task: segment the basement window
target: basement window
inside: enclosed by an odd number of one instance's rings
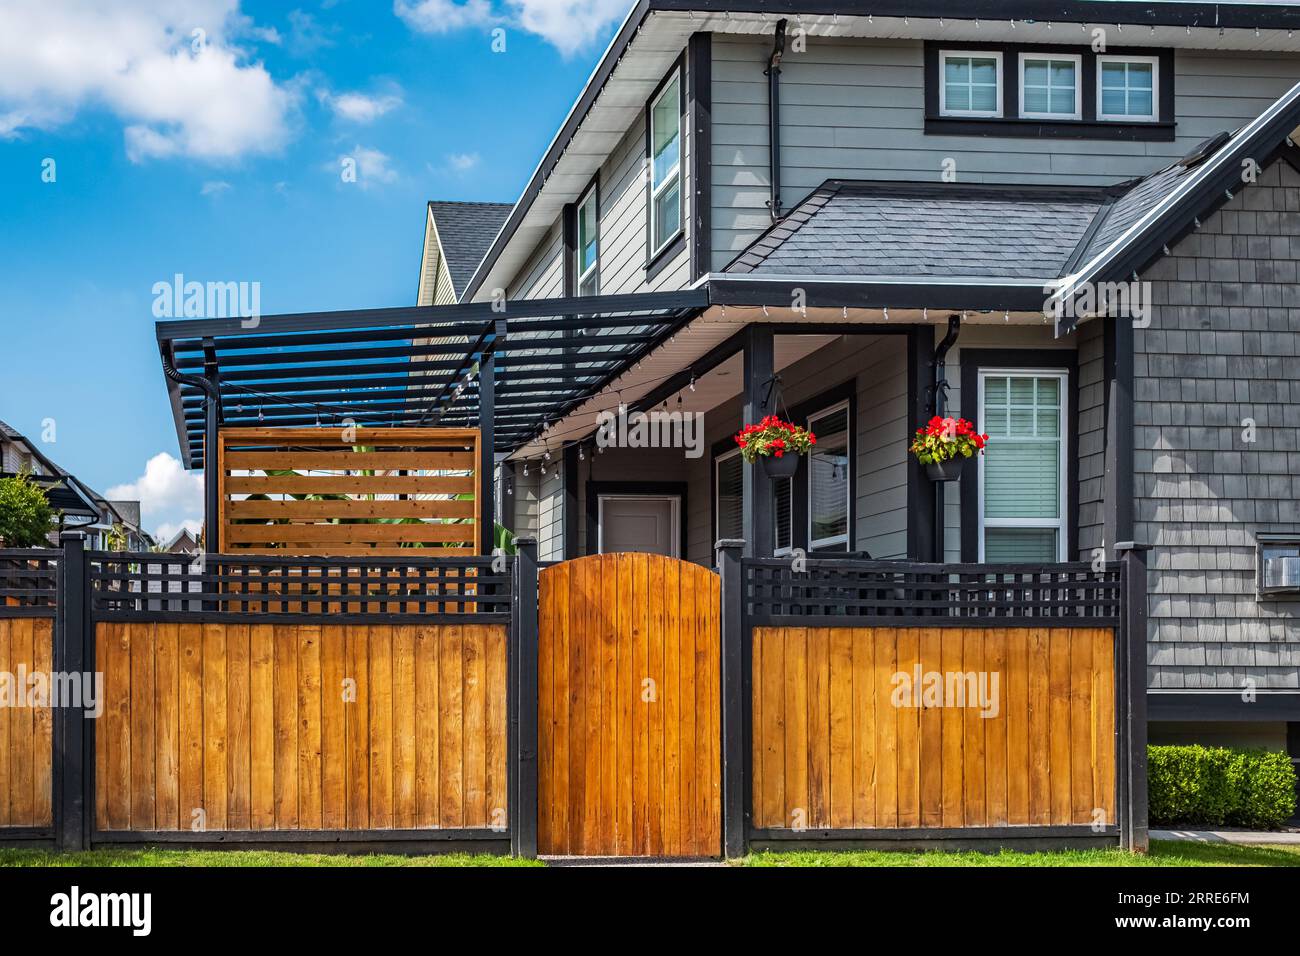
[[[1300,537],[1260,534],[1257,538],[1258,589],[1259,596],[1300,594]]]

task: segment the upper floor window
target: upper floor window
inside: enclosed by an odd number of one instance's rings
[[[1158,108],[1159,59],[1155,57],[1114,56],[1104,55],[1098,57],[1098,118],[1105,121],[1150,122],[1159,119]]]
[[[576,213],[576,291],[578,296],[593,296],[599,293],[599,260],[598,193],[594,184],[578,205]]]
[[[1022,118],[1078,120],[1082,118],[1081,59],[1079,55],[1048,55],[1020,54],[1020,114]]]
[[[966,51],[942,51],[940,55],[942,78],[940,89],[940,111],[942,115],[992,118],[1002,116],[1002,54],[994,52]]]
[[[681,119],[682,109],[680,72],[675,70],[670,79],[652,100],[649,111],[650,193],[650,256],[652,257],[668,245],[682,230],[681,185]]]

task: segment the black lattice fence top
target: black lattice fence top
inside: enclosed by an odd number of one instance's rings
[[[798,626],[802,625],[983,626],[1012,626],[1016,625],[1114,627],[1120,625],[1123,576],[1121,563],[1109,562],[1096,566],[1082,562],[1039,565],[923,564],[905,562],[807,559],[797,569],[793,560],[749,558],[742,563],[746,609],[752,625]]]
[[[353,558],[210,555],[198,556],[93,552],[89,555],[92,613],[99,620],[168,620],[235,623],[255,621],[289,623],[500,623],[509,619],[511,581],[508,559],[478,558]]]
[[[57,600],[57,579],[60,551],[51,549],[2,549],[0,553],[0,617],[31,617],[54,616]]]

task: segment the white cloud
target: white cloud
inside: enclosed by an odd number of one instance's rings
[[[358,145],[351,151],[339,156],[333,165],[328,167],[335,172],[352,168],[355,172],[355,182],[365,188],[380,184],[390,184],[397,181],[398,174],[391,164],[391,157],[379,150]]]
[[[168,3],[128,0],[107,4],[93,0],[6,0],[0,7],[0,136],[12,137],[30,129],[49,129],[71,120],[84,107],[105,107],[124,121],[125,146],[132,161],[185,155],[211,161],[230,160],[246,154],[276,152],[285,140],[297,92],[276,82],[260,63],[252,62],[231,37],[266,40],[272,35],[238,12],[238,0],[172,0]]]
[[[111,500],[137,500],[141,502],[143,523],[146,529],[155,528],[160,530],[165,527],[175,529],[183,523],[200,522],[203,509],[203,480],[201,474],[187,471],[178,459],[163,451],[149,459],[141,476],[134,481],[109,488],[105,494]]]
[[[511,24],[542,37],[567,56],[593,44],[611,25],[621,21],[628,11],[628,0],[500,0],[496,6],[489,0],[394,0],[394,11],[411,29],[427,34],[439,34],[469,27],[500,23]]]
[[[287,17],[290,25],[286,49],[295,57],[306,57],[317,51],[334,45],[332,34],[338,32],[338,26],[323,27],[311,13],[296,9],[289,12]]]
[[[233,188],[229,182],[221,181],[207,181],[202,185],[200,193],[204,196],[214,196],[219,195]]]
[[[454,153],[448,155],[447,160],[450,167],[457,172],[467,172],[478,166],[480,162],[480,157],[478,153]]]
[[[370,123],[401,105],[402,99],[398,92],[370,95],[357,92],[351,92],[334,95],[324,90],[320,95],[321,100],[340,118],[358,124]]]

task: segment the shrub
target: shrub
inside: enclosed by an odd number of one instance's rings
[[[1259,828],[1277,828],[1293,816],[1296,809],[1296,775],[1288,754],[1282,753],[1192,746],[1151,746],[1148,751],[1149,816],[1151,825],[1229,825]]]
[[[29,475],[22,474],[0,479],[0,546],[12,548],[31,548],[47,544],[46,537],[53,527],[54,515],[44,491],[31,480]]]

